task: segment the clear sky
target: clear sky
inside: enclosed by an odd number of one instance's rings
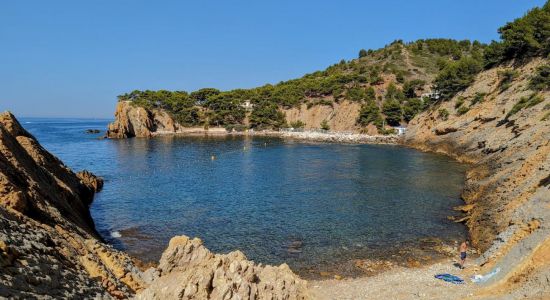
[[[246,88],[298,77],[313,71],[323,69],[343,58],[350,59],[356,57],[359,49],[380,48],[396,39],[410,40],[438,37],[460,39],[475,39],[485,42],[498,38],[497,28],[506,22],[522,15],[530,8],[543,5],[545,0],[380,0],[376,1],[358,0],[302,0],[252,1],[234,0],[158,1],[120,0],[82,1],[6,0],[0,2],[0,111],[10,110],[18,116],[75,117],[112,117],[117,95],[136,89],[194,90],[203,87],[215,87],[221,89]]]

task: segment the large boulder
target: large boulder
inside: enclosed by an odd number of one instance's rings
[[[154,125],[153,118],[150,112],[143,107],[135,106],[129,101],[120,101],[117,105],[115,113],[115,121],[108,126],[108,129],[106,134],[108,138],[126,138],[138,136],[139,137],[150,137],[153,130],[154,132]]]
[[[172,117],[170,114],[163,110],[159,109],[148,109],[135,105],[133,105],[131,101],[120,101],[117,105],[115,113],[115,121],[109,125],[106,135],[109,138],[151,137],[154,133],[175,133],[180,126]]]
[[[148,288],[136,295],[136,299],[276,299],[307,299],[307,282],[294,274],[286,264],[278,266],[262,266],[246,259],[245,255],[239,251],[235,251],[228,254],[214,254],[204,247],[201,240],[197,238],[191,239],[185,236],[178,236],[171,239],[168,247],[163,254],[158,267],[147,271],[152,281]]]

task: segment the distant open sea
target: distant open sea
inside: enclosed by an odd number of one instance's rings
[[[60,158],[75,171],[87,169],[105,179],[105,187],[95,198],[91,210],[97,229],[108,242],[145,261],[156,261],[172,236],[181,234],[200,237],[208,248],[216,252],[243,251],[249,259],[266,264],[288,263],[293,270],[306,277],[314,277],[322,271],[352,276],[362,274],[353,264],[355,259],[381,259],[403,262],[406,257],[439,256],[430,246],[443,243],[452,244],[466,236],[465,226],[448,220],[447,216],[455,213],[451,207],[462,204],[460,193],[463,186],[465,166],[444,156],[420,152],[398,146],[309,143],[262,137],[159,137],[151,139],[136,138],[121,140],[100,139],[110,120],[23,118],[21,124],[36,137],[45,148]],[[102,134],[86,134],[85,129],[101,129]]]

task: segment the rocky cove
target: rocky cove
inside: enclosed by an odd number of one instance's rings
[[[308,282],[296,275],[288,265],[272,266],[253,263],[239,250],[225,254],[216,254],[207,249],[201,239],[184,236],[172,237],[155,267],[148,268],[126,253],[105,242],[98,232],[89,210],[94,195],[103,185],[101,179],[86,171],[75,173],[42,147],[11,113],[3,113],[0,118],[0,296],[8,298],[63,298],[220,299],[309,299],[360,298],[503,299],[547,299],[550,295],[550,228],[548,224],[550,209],[550,124],[549,120],[550,94],[546,88],[535,93],[530,89],[532,74],[548,63],[548,58],[533,57],[523,60],[506,61],[477,73],[470,84],[448,100],[436,102],[410,120],[405,136],[372,136],[357,127],[358,105],[346,100],[328,105],[321,101],[309,108],[307,104],[290,109],[277,108],[289,121],[306,123],[306,128],[319,128],[324,120],[335,132],[328,135],[271,133],[283,138],[346,143],[395,143],[422,151],[439,153],[468,164],[462,198],[465,203],[456,208],[465,214],[457,219],[466,224],[472,243],[482,254],[472,264],[471,270],[457,271],[450,260],[423,267],[415,263],[368,278],[340,278]],[[158,108],[146,108],[124,100],[117,104],[115,120],[108,128],[107,137],[120,139],[133,137],[161,139],[174,135],[225,133],[224,129],[193,129],[179,124],[168,111]],[[456,288],[434,283],[433,275],[437,272],[458,272],[462,276],[487,273],[497,268],[501,271],[485,283]],[[388,81],[398,80],[392,75],[380,79],[376,93],[389,88]],[[385,263],[359,260],[357,266],[374,270]],[[217,157],[206,152],[206,161],[216,161]],[[289,245],[290,250],[300,248],[298,242]],[[121,153],[129,154],[122,142]],[[379,130],[371,126],[371,134]],[[415,286],[408,285],[403,282],[414,282]],[[348,134],[337,132],[354,131]]]
[[[542,297],[548,293],[547,282],[550,270],[547,260],[550,233],[547,225],[550,196],[548,180],[550,165],[549,153],[550,145],[550,125],[547,119],[549,98],[548,92],[540,92],[541,101],[532,107],[520,111],[509,117],[520,98],[529,96],[528,86],[530,75],[541,65],[545,64],[547,60],[535,58],[526,63],[504,65],[484,71],[477,75],[472,85],[449,101],[443,102],[413,119],[409,124],[406,134],[397,141],[401,144],[421,150],[442,153],[471,165],[466,176],[466,185],[461,196],[467,204],[460,208],[467,216],[461,220],[468,226],[473,244],[481,251],[482,255],[476,262],[481,272],[488,272],[497,266],[503,270],[476,292],[478,298],[491,297],[514,298],[527,295]],[[129,104],[119,103],[117,110],[117,119],[109,128],[110,137],[133,136],[151,136],[159,128],[169,128],[164,124],[173,124],[162,111],[136,109]],[[506,90],[502,91],[499,74],[511,68],[520,75],[512,80]],[[464,113],[456,111],[465,100],[471,102],[471,108]],[[482,93],[484,101],[474,101]],[[168,131],[178,132],[177,124]],[[447,116],[442,117],[442,111],[448,112]]]

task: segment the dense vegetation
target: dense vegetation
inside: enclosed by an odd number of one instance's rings
[[[232,127],[245,124],[251,128],[278,128],[286,126],[303,124],[286,124],[285,116],[280,110],[305,105],[307,109],[317,105],[333,106],[344,100],[362,104],[356,124],[363,127],[372,124],[384,132],[384,125],[397,125],[411,120],[415,115],[429,107],[437,101],[446,101],[469,86],[480,71],[512,59],[521,60],[536,56],[547,56],[550,52],[550,3],[540,8],[533,9],[524,16],[508,23],[499,29],[501,41],[493,41],[488,46],[477,41],[441,39],[429,39],[406,43],[398,39],[380,50],[360,50],[358,58],[348,61],[343,60],[323,70],[308,74],[300,78],[250,89],[237,89],[228,91],[206,88],[190,93],[183,91],[136,91],[119,96],[119,100],[131,100],[134,104],[150,108],[162,108],[172,114],[184,126],[221,126]],[[536,90],[548,90],[550,85],[550,66],[542,66],[531,79],[530,88]],[[505,90],[516,75],[512,70],[499,73],[501,90]],[[419,97],[424,93],[438,90],[440,97]],[[457,106],[458,114],[465,113],[469,108],[462,104]],[[483,100],[484,94],[471,101],[479,102]],[[449,114],[440,112],[441,118],[447,118]],[[252,108],[244,106],[248,102],[252,104]],[[328,128],[326,121],[322,127]]]

